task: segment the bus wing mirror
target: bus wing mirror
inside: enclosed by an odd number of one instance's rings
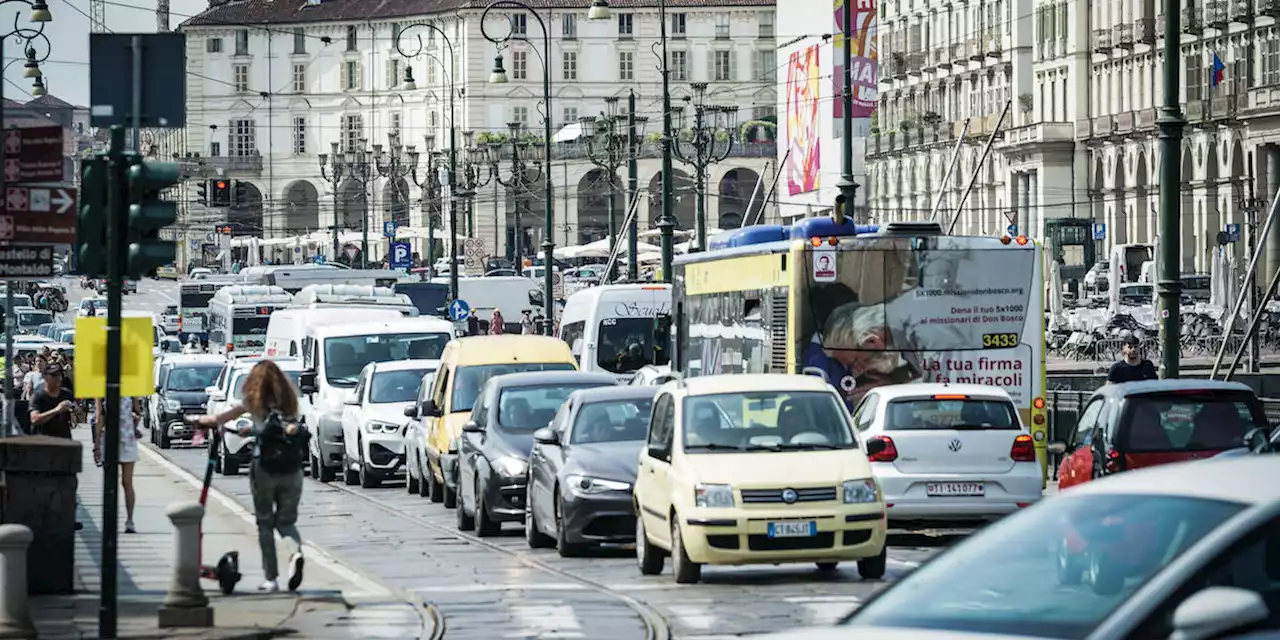
[[[301,373],[299,377],[299,388],[302,393],[307,394],[312,394],[317,393],[317,373],[313,370],[309,370]]]
[[[670,339],[671,317],[669,314],[657,314],[654,319],[653,328],[655,342],[662,343]]]
[[[807,375],[819,377],[829,384],[831,382],[826,371],[818,367],[806,366],[801,371],[802,375]]]

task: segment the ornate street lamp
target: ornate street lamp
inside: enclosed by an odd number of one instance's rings
[[[707,83],[691,83],[694,94],[692,101],[694,116],[692,129],[686,130],[684,126],[684,109],[677,111],[678,124],[675,129],[686,134],[676,136],[672,146],[673,153],[680,161],[693,167],[695,171],[696,214],[695,219],[695,245],[698,252],[706,249],[706,181],[709,166],[723,161],[733,151],[738,107],[709,105],[705,103]]]

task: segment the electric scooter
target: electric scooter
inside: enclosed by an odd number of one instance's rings
[[[202,564],[200,570],[200,578],[217,582],[223,595],[231,595],[242,576],[239,570],[239,558],[238,551],[229,551],[221,556],[215,565]],[[208,437],[208,458],[199,503],[203,508],[206,504],[222,439],[221,434],[225,431],[235,431],[230,427],[224,426],[209,430],[213,433]],[[192,426],[198,426],[197,421],[188,417],[183,420]],[[201,528],[200,539],[200,556],[203,557],[203,532]]]

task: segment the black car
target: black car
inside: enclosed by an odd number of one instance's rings
[[[591,544],[635,542],[635,516],[631,493],[637,473],[637,460],[646,438],[656,386],[627,386],[576,391],[569,396],[550,426],[533,432],[535,443],[531,453],[526,503],[526,538],[531,548],[557,547],[561,557],[579,556]]]
[[[533,432],[549,425],[570,393],[582,389],[614,386],[618,383],[612,375],[574,371],[544,371],[495,376],[487,381],[472,410],[471,418],[464,426],[460,440],[457,466],[458,500],[456,511],[458,529],[464,531],[475,529],[479,536],[497,535],[503,522],[522,522],[524,518],[528,457],[533,445]]]
[[[144,418],[150,430],[151,442],[162,448],[169,449],[173,440],[189,440],[194,434],[194,429],[182,422],[185,415],[201,415],[205,414],[208,397],[207,388],[214,386],[226,363],[216,356],[202,355],[180,355],[162,359],[157,376],[156,394],[148,400],[148,405]]]

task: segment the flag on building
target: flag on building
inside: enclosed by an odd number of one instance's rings
[[[1216,52],[1213,53],[1211,72],[1211,86],[1215,88],[1219,86],[1224,81],[1226,66]]]

